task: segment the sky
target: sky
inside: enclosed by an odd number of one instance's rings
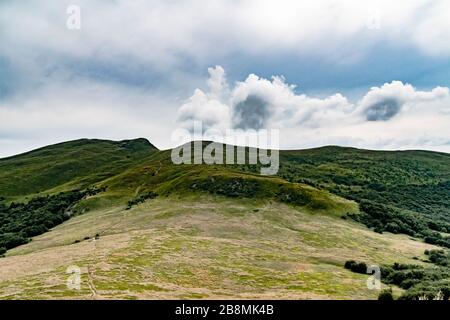
[[[161,149],[175,147],[171,134],[178,128],[190,128],[193,121],[202,121],[206,129],[280,129],[280,148],[295,149],[331,145],[387,150],[420,149],[450,152],[450,2],[445,0],[422,1],[321,1],[213,0],[207,1],[159,0],[57,0],[1,0],[0,5],[0,157],[6,157],[50,144],[81,138],[97,138],[119,140],[144,137]]]

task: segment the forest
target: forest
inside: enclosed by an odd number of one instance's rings
[[[81,199],[88,195],[93,195],[99,191],[95,189],[90,189],[83,191],[78,190],[51,195],[35,197],[25,203],[17,203],[13,202],[8,205],[0,201],[0,255],[3,255],[6,251],[15,247],[29,242],[32,237],[42,234],[54,227],[69,219],[72,216],[77,213],[75,206]]]

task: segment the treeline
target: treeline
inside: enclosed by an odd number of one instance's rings
[[[380,267],[381,275],[381,280],[384,284],[391,285],[395,285],[405,290],[402,295],[397,299],[402,300],[420,300],[418,299],[431,300],[437,299],[444,300],[450,300],[450,253],[443,250],[426,250],[425,253],[428,257],[428,262],[435,265],[431,267],[427,267],[411,264],[403,264],[395,263],[392,265]],[[363,262],[357,262],[350,260],[345,263],[344,267],[354,272],[363,274],[367,274],[367,265]],[[391,290],[380,292],[380,299],[389,299],[389,291],[393,299]]]
[[[369,199],[376,202],[385,203],[400,208],[420,213],[429,217],[447,223],[450,232],[450,217],[448,209],[450,206],[450,180],[440,182],[419,184],[415,183],[405,185],[383,186],[385,188],[382,191],[375,189],[369,184],[365,192],[359,194],[359,198],[364,199]]]
[[[377,232],[387,231],[396,234],[401,233],[424,239],[425,242],[450,248],[450,237],[441,235],[441,233],[450,233],[450,224],[431,218],[426,215],[422,215],[415,212],[403,210],[394,207],[365,200],[361,200],[359,204],[362,214],[349,214],[349,216],[358,221],[363,223]]]
[[[50,196],[36,197],[25,203],[11,203],[8,205],[0,202],[0,255],[3,255],[7,250],[29,242],[31,237],[45,233],[50,229],[67,220],[74,214],[73,208],[75,204],[88,195],[93,195],[102,190],[96,189],[89,189],[84,191],[77,190]]]

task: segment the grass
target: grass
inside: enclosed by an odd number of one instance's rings
[[[172,198],[154,199],[128,210],[112,209],[95,210],[74,218],[43,235],[36,237],[33,242],[9,251],[7,257],[0,260],[0,298],[74,298],[89,299],[93,297],[87,284],[89,267],[97,298],[142,299],[188,298],[192,299],[209,298],[257,298],[374,299],[378,293],[365,287],[366,276],[352,273],[342,267],[345,261],[351,258],[377,263],[412,262],[413,256],[421,256],[425,248],[433,247],[399,235],[377,234],[355,223],[332,216],[312,214],[299,208],[271,201],[257,201],[250,199],[235,200],[217,196],[199,195],[184,199]],[[82,270],[82,291],[69,290],[65,286],[67,275],[64,271],[70,265],[78,265]],[[101,233],[98,241],[89,240],[74,244],[72,240]],[[33,268],[24,262],[33,260]]]
[[[77,189],[85,188],[95,183],[117,174],[158,150],[144,139],[130,140],[116,142],[104,140],[92,140],[82,139],[43,148],[17,156],[0,159],[0,195],[10,201],[27,199],[37,194],[52,194]]]

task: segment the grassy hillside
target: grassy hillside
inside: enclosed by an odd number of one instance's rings
[[[255,174],[239,172],[231,167],[196,165],[174,165],[171,160],[170,151],[158,151],[144,139],[117,142],[96,140],[80,140],[48,147],[1,161],[0,173],[5,177],[1,187],[10,205],[0,203],[0,255],[11,248],[28,242],[32,237],[43,233],[73,216],[93,209],[126,205],[128,209],[151,198],[159,196],[180,195],[188,196],[193,193],[206,193],[237,198],[255,198],[263,200],[273,200],[303,207],[309,211],[340,215],[359,212],[354,203],[327,192],[303,184],[291,183],[276,177],[263,177]],[[36,189],[35,194],[29,194]]]
[[[206,297],[373,298],[378,294],[364,289],[364,277],[343,268],[345,261],[351,259],[386,265],[396,262],[426,264],[425,248],[435,249],[416,240],[421,237],[431,244],[447,246],[450,221],[450,154],[420,151],[392,152],[360,150],[351,148],[329,147],[306,150],[280,152],[281,164],[277,177],[259,176],[259,167],[247,165],[173,165],[169,150],[159,151],[144,139],[127,141],[80,140],[52,146],[0,161],[0,221],[2,225],[0,239],[9,250],[33,237],[33,241],[8,251],[5,258],[0,259],[0,270],[7,272],[15,264],[31,259],[42,262],[42,269],[30,270],[24,265],[16,279],[11,275],[0,279],[0,294],[4,297],[96,296],[128,298],[183,297]],[[88,286],[79,292],[68,292],[63,284],[64,266],[73,262],[87,272]],[[49,291],[37,278],[47,275],[53,274]],[[208,267],[201,271],[196,258]],[[360,222],[378,232],[369,231],[356,222]],[[415,240],[391,233],[412,235]],[[216,290],[211,286],[214,281],[221,283]],[[332,273],[338,274],[337,279],[329,279]],[[33,283],[38,290],[28,287],[27,283]],[[189,260],[181,257],[188,252]],[[97,252],[99,243],[104,247]],[[18,236],[25,240],[16,242]],[[96,238],[93,245],[87,243]]]
[[[86,188],[96,182],[101,181],[122,171],[126,168],[141,161],[157,150],[154,146],[144,139],[119,141],[95,140],[82,139],[74,141],[53,145],[13,157],[0,159],[0,197],[11,200],[34,196],[38,194],[52,194],[64,191]]]
[[[156,198],[125,211],[125,206],[94,210],[73,218],[42,235],[34,238],[32,242],[9,251],[5,258],[0,259],[0,299],[49,299],[59,298],[98,299],[195,299],[206,298],[229,299],[376,299],[379,291],[366,289],[367,275],[353,273],[343,267],[346,260],[353,259],[376,264],[400,262],[425,264],[424,250],[433,246],[411,240],[401,235],[377,234],[354,222],[327,215],[313,214],[298,207],[257,199],[240,199],[209,195],[193,194],[188,197],[169,196]],[[72,266],[80,268],[81,284],[80,291],[65,287],[70,275],[65,271]],[[394,289],[398,296],[401,289]]]
[[[353,200],[359,203],[362,210],[362,215],[354,216],[354,218],[379,232],[387,231],[397,233],[402,233],[425,239],[431,243],[450,247],[450,239],[446,234],[450,233],[450,154],[425,151],[374,151],[330,146],[321,148],[305,150],[284,151],[280,153],[281,164],[278,176],[290,182],[305,183],[322,190],[327,190],[344,198]],[[257,172],[259,168],[244,166],[243,169],[250,172]]]
[[[356,212],[355,204],[349,201],[325,191],[304,184],[290,183],[277,177],[265,177],[255,174],[247,173],[231,169],[223,166],[187,165],[173,165],[166,156],[161,159],[161,155],[155,155],[146,161],[100,183],[97,187],[106,188],[106,192],[100,194],[96,197],[92,198],[91,202],[107,197],[131,200],[151,192],[161,196],[168,196],[173,194],[187,196],[193,193],[206,193],[234,198],[241,198],[273,200],[331,213],[337,211],[343,214],[347,212]]]
[[[186,195],[199,192],[230,197],[268,199],[299,206],[318,212],[346,214],[379,232],[387,231],[406,234],[424,239],[430,243],[450,247],[450,239],[447,235],[450,231],[450,154],[421,151],[402,151],[394,152],[361,150],[352,148],[326,147],[307,150],[287,151],[280,152],[280,169],[277,177],[266,177],[259,175],[260,166],[242,165],[173,165],[169,150],[159,151],[143,138],[137,140],[116,142],[99,140],[79,140],[48,147],[7,159],[0,160],[0,192],[7,200],[84,189],[94,186],[98,189],[106,191],[83,202],[80,211],[124,204],[131,206],[157,196],[167,196],[171,194]],[[361,215],[352,203],[352,199],[359,204]]]

